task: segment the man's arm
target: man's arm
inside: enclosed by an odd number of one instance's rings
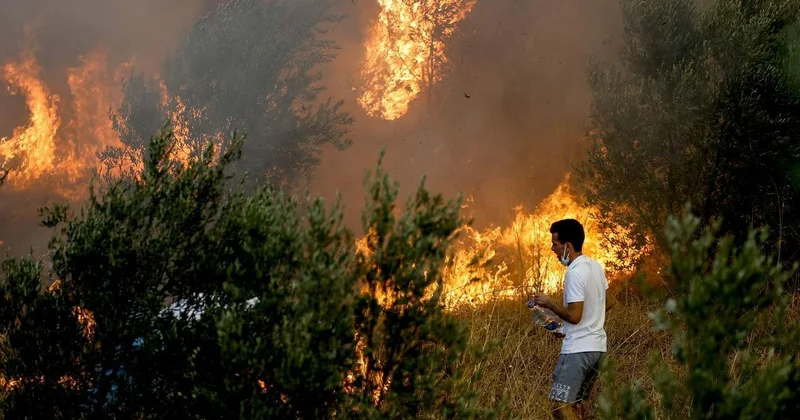
[[[556,304],[552,304],[549,308],[551,310],[563,320],[571,324],[576,325],[581,321],[582,317],[584,302],[580,301],[581,302],[575,302],[569,303],[566,308],[560,305]],[[551,300],[552,303],[556,303],[554,302]]]
[[[582,318],[582,315],[584,303],[583,301],[569,303],[567,307],[564,307],[549,296],[537,295],[534,298],[539,306],[549,309],[555,313],[560,318],[566,322],[575,325],[579,323]]]
[[[535,300],[543,307],[547,308],[554,312],[559,318],[571,324],[576,325],[581,321],[582,317],[584,302],[584,282],[577,272],[568,270],[565,276],[564,288],[566,307],[548,296],[535,296]]]

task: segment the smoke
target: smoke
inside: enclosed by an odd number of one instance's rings
[[[113,0],[72,0],[67,2],[58,0],[1,0],[3,13],[0,18],[0,55],[4,58],[16,56],[23,44],[27,42],[26,32],[33,36],[38,47],[40,63],[51,76],[58,78],[60,70],[69,65],[74,65],[79,55],[88,53],[100,44],[105,45],[109,51],[109,59],[112,63],[136,58],[140,66],[155,70],[168,46],[174,41],[179,30],[188,26],[206,9],[214,3],[208,0],[141,0],[135,1]]]
[[[477,224],[502,223],[513,217],[513,207],[520,204],[530,209],[553,190],[579,158],[590,101],[586,72],[590,59],[613,60],[618,50],[622,29],[618,0],[578,1],[479,0],[447,48],[452,70],[434,90],[434,107],[427,109],[424,93],[413,103],[408,114],[395,121],[384,121],[367,116],[356,104],[360,85],[359,73],[364,53],[363,43],[379,11],[372,1],[346,2],[342,12],[351,16],[333,35],[343,46],[339,59],[325,70],[329,94],[344,98],[356,120],[354,148],[343,152],[328,151],[312,185],[312,192],[331,199],[338,190],[347,204],[347,222],[353,226],[360,226],[359,212],[364,199],[362,183],[365,169],[372,169],[382,147],[386,150],[384,165],[400,183],[404,196],[414,190],[423,174],[430,189],[452,196],[459,192],[474,197],[473,209]]]
[[[452,67],[433,93],[430,108],[423,92],[405,116],[391,122],[369,117],[356,103],[363,83],[360,73],[364,59],[364,44],[380,11],[375,0],[343,0],[336,11],[349,17],[334,26],[330,34],[342,47],[338,59],[324,67],[326,91],[321,98],[345,99],[347,109],[356,119],[353,147],[343,152],[328,150],[310,186],[312,193],[331,199],[338,190],[347,204],[347,224],[357,228],[364,198],[363,171],[374,168],[380,150],[386,148],[385,168],[401,183],[403,195],[413,191],[422,175],[427,175],[430,189],[452,196],[460,191],[474,198],[472,208],[478,224],[502,223],[513,216],[512,208],[520,203],[530,209],[555,188],[579,157],[584,123],[589,113],[589,96],[585,71],[590,58],[614,59],[622,30],[617,0],[578,1],[510,0],[479,0],[446,49]],[[180,33],[222,0],[0,0],[0,64],[20,59],[21,52],[31,48],[42,70],[41,79],[64,106],[72,100],[68,74],[101,47],[110,72],[127,62],[150,74],[156,74],[167,51],[177,40]],[[5,241],[5,250],[18,255],[32,246],[42,250],[51,233],[36,226],[36,209],[61,196],[44,187],[16,192],[0,189],[0,240]],[[23,98],[0,89],[0,137],[8,136],[29,118]],[[62,126],[69,126],[73,117],[65,115]]]

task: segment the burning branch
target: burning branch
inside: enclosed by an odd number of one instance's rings
[[[430,104],[433,85],[440,81],[448,63],[444,50],[446,41],[455,34],[457,23],[469,14],[476,0],[378,0],[382,9],[366,49],[366,60],[362,74],[365,80],[364,90],[358,101],[369,115],[394,120],[405,114],[411,101],[423,90],[427,91]]]

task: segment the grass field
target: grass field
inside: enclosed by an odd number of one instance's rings
[[[479,366],[483,374],[476,385],[481,392],[481,401],[493,406],[505,391],[508,413],[512,418],[535,419],[552,419],[551,406],[547,398],[554,368],[560,351],[560,340],[534,325],[523,299],[518,301],[498,300],[479,308],[463,308],[457,311],[458,316],[467,321],[470,327],[472,344],[492,351],[483,361],[468,357],[461,361],[472,371]],[[665,331],[655,332],[647,313],[660,308],[660,303],[647,301],[626,285],[614,284],[610,290],[617,298],[617,305],[607,313],[606,328],[608,336],[608,356],[615,361],[617,380],[629,384],[640,379],[648,400],[653,401],[657,398],[650,380],[648,363],[654,352],[665,360],[671,361],[671,335]],[[586,409],[591,419],[595,417],[597,400],[604,387],[613,386],[598,380],[592,398]],[[800,316],[800,299],[795,293],[791,310],[792,320]],[[674,372],[680,374],[680,368],[672,363]]]

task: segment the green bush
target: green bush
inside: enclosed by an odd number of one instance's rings
[[[800,21],[800,2],[783,0],[715,1],[704,7],[692,0],[621,0],[625,28],[624,45],[619,57],[621,68],[591,66],[588,80],[593,93],[590,131],[591,143],[579,173],[587,190],[587,201],[598,209],[599,227],[618,233],[611,238],[621,251],[619,260],[636,265],[628,251],[650,245],[666,252],[668,245],[661,229],[669,214],[679,214],[685,202],[691,202],[704,225],[719,217],[723,220],[721,232],[744,240],[750,226],[772,226],[771,246],[779,248],[778,259],[796,261],[800,247],[799,218],[800,192],[800,89],[789,65],[796,65],[796,39],[791,33]]]
[[[185,167],[168,162],[173,133],[165,131],[152,139],[143,171],[136,177],[112,182],[102,194],[94,193],[76,216],[61,205],[43,210],[44,225],[59,228],[50,245],[56,288],[41,287],[42,267],[30,258],[7,261],[0,287],[0,335],[0,369],[10,381],[0,405],[6,418],[385,418],[408,417],[465,418],[493,417],[493,411],[478,408],[455,361],[466,350],[466,327],[442,310],[436,291],[445,254],[461,221],[458,201],[431,195],[421,186],[401,213],[394,207],[398,189],[379,167],[370,184],[363,227],[372,232],[365,252],[356,252],[353,235],[343,226],[340,203],[328,209],[321,200],[300,200],[271,189],[230,188],[229,165],[239,157],[242,141],[236,138],[217,159],[211,145]],[[89,312],[95,324],[86,332],[77,315]],[[175,301],[183,307],[179,312],[168,306]]]
[[[671,218],[666,231],[672,263],[669,272],[675,281],[677,298],[667,299],[664,309],[652,315],[658,329],[669,331],[673,337],[673,354],[677,370],[655,353],[651,364],[652,382],[661,404],[657,407],[644,399],[641,387],[608,386],[600,405],[604,418],[654,419],[657,411],[661,413],[658,418],[773,419],[791,418],[800,411],[800,333],[796,320],[787,318],[785,314],[792,297],[785,287],[794,270],[787,270],[764,252],[766,230],[751,230],[741,247],[736,247],[731,236],[719,237],[719,223],[699,230],[700,220],[688,211],[683,219]],[[609,385],[614,382],[613,366],[606,366],[604,376]]]

